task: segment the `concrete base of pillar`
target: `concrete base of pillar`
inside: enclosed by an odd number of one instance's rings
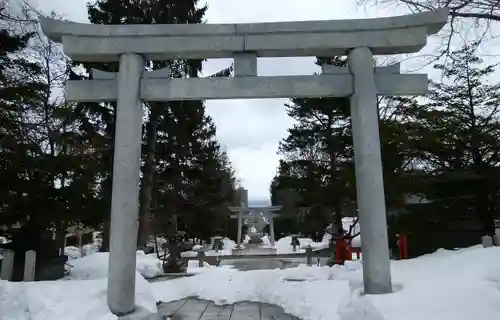
[[[156,313],[152,313],[149,311],[143,308],[137,307],[134,313],[124,316],[119,317],[118,319],[121,320],[162,320],[166,319],[166,317]]]

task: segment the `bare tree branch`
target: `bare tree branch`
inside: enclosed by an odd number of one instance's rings
[[[449,13],[450,19],[448,23],[448,27],[439,34],[444,39],[436,56],[434,56],[431,63],[443,57],[448,57],[451,51],[451,47],[457,45],[457,42],[467,42],[476,41],[483,42],[498,38],[493,26],[496,22],[500,22],[500,0],[357,0],[358,4],[374,6],[381,8],[393,8],[396,6],[412,13],[435,10],[442,8],[449,8]],[[476,34],[470,34],[475,30]]]

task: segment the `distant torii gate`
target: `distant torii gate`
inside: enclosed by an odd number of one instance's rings
[[[281,210],[282,206],[278,206],[260,207],[256,206],[252,207],[249,207],[248,202],[248,190],[241,187],[237,189],[237,195],[240,206],[231,206],[227,208],[233,213],[238,213],[229,217],[238,219],[237,247],[237,249],[241,247],[243,220],[243,219],[247,218],[253,213],[260,212],[265,216],[269,223],[270,234],[271,240],[271,245],[274,246],[275,244],[274,221],[274,217],[280,216],[274,213]]]
[[[229,216],[232,218],[238,218],[238,232],[237,247],[240,248],[241,246],[242,230],[243,224],[243,220],[251,215],[251,213],[260,212],[265,216],[268,221],[271,240],[271,244],[274,248],[275,242],[274,221],[274,217],[278,217],[279,214],[274,213],[282,209],[282,206],[275,206],[261,207],[255,206],[251,207],[247,206],[241,206],[239,207],[227,207],[230,211],[237,214]]]

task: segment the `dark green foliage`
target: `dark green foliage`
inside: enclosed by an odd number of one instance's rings
[[[342,216],[356,214],[353,204],[356,200],[356,190],[354,174],[354,163],[353,144],[351,131],[349,98],[338,98],[294,99],[287,107],[288,114],[298,122],[288,131],[290,135],[281,142],[279,152],[284,158],[280,163],[277,175],[271,184],[271,195],[273,203],[284,204],[288,209],[288,213],[293,215],[300,206],[309,208],[308,213],[301,218],[307,219],[307,224],[300,223],[308,228],[304,232],[322,232],[325,225],[333,219],[337,226],[341,225],[340,220]],[[404,153],[406,130],[394,119],[402,105],[412,100],[396,99],[386,99],[381,105],[380,133],[382,144],[382,156],[384,164],[384,178],[392,183],[385,187],[389,206],[397,206],[401,200],[403,183],[398,183],[398,174],[405,165]],[[338,58],[331,59],[318,58],[317,64],[326,63],[341,67],[346,67],[346,59]]]
[[[58,119],[49,119],[50,115],[56,115],[62,106],[48,102],[50,82],[44,77],[45,65],[24,59],[24,52],[33,34],[13,34],[3,28],[0,32],[0,201],[0,236],[10,241],[3,246],[15,251],[16,257],[23,257],[26,250],[35,249],[38,254],[38,262],[59,255],[60,244],[52,240],[53,232],[57,233],[72,220],[78,220],[78,212],[73,212],[76,216],[71,218],[68,214],[74,207],[66,202],[65,196],[71,192],[70,188],[65,189],[57,185],[61,180],[63,174],[75,166],[72,158],[57,151],[63,139],[60,129],[53,126]],[[80,188],[79,195],[83,194]]]
[[[60,97],[56,98],[50,88],[61,86],[66,79],[81,80],[86,78],[76,72],[77,61],[67,63],[62,56],[57,57],[52,42],[40,44],[41,51],[36,53],[39,63],[26,59],[24,50],[32,34],[16,35],[1,29],[0,36],[0,235],[14,241],[8,245],[23,254],[25,249],[36,249],[40,258],[47,252],[54,255],[53,245],[43,239],[64,233],[68,226],[79,224],[104,230],[105,249],[110,208],[115,115],[115,106],[111,104],[86,103],[68,104]],[[147,221],[155,209],[157,220],[152,225],[162,225],[162,220],[168,220],[178,213],[184,214],[179,224],[189,227],[192,233],[207,235],[214,232],[215,228],[224,229],[226,210],[233,193],[234,175],[228,159],[215,138],[215,127],[211,118],[207,115],[202,101],[147,104],[147,121],[144,126],[143,155],[144,165],[140,204]],[[201,23],[207,7],[196,8],[197,1],[109,1],[96,1],[88,6],[89,18],[92,23],[107,24],[136,23]],[[150,70],[170,66],[175,77],[197,76],[202,61],[148,61],[145,69]],[[118,64],[92,63],[83,67],[112,71],[118,71]],[[59,237],[54,245],[57,250],[63,244]],[[146,234],[153,231],[151,225]]]
[[[430,188],[427,193],[428,197],[439,202],[445,212],[450,207],[461,207],[464,215],[468,215],[467,211],[472,210],[481,222],[483,234],[494,234],[494,220],[498,215],[498,208],[500,180],[498,176],[498,168],[500,161],[500,146],[498,138],[500,134],[499,110],[500,98],[500,84],[489,84],[488,80],[494,71],[494,66],[484,66],[476,54],[476,44],[469,44],[451,54],[451,62],[448,66],[436,65],[435,69],[442,70],[444,78],[442,82],[431,82],[431,91],[427,102],[415,108],[412,113],[422,119],[418,122],[419,130],[423,135],[419,142],[422,151],[419,156],[423,163],[434,169],[439,177],[441,188]]]
[[[476,44],[470,44],[452,53],[448,65],[435,65],[436,69],[442,72],[442,81],[430,83],[430,93],[423,99],[400,98],[390,97],[379,100],[379,124],[387,209],[391,212],[391,236],[403,232],[409,234],[410,254],[417,255],[435,250],[440,247],[448,248],[461,247],[477,243],[482,234],[492,234],[498,217],[499,189],[498,169],[500,156],[499,85],[488,81],[494,71],[493,66],[484,66],[476,54]],[[312,226],[326,220],[329,212],[338,212],[339,203],[355,203],[355,185],[348,101],[340,99],[294,99],[288,109],[289,113],[297,122],[280,146],[280,152],[284,158],[280,163],[278,173],[271,185],[271,197],[274,204],[285,204],[287,215],[296,215],[303,231],[320,228]],[[407,196],[418,195],[431,202],[422,204],[407,204]],[[317,59],[321,62],[331,63],[330,59]],[[354,211],[344,210],[349,215]]]
[[[289,134],[280,144],[279,153],[284,156],[284,160],[280,161],[278,173],[272,184],[271,190],[273,203],[285,204],[290,214],[299,207],[310,207],[308,218],[307,228],[302,231],[308,234],[322,231],[332,217],[330,213],[335,212],[335,220],[340,219],[345,202],[352,197],[354,185],[352,179],[352,138],[350,133],[349,110],[349,98],[317,98],[315,99],[292,99],[290,104],[286,105],[288,115],[296,120],[297,124],[288,130]],[[318,59],[318,64],[327,63],[339,66],[346,66],[346,61],[339,58],[333,59]],[[286,197],[287,201],[278,201],[277,191]]]
[[[405,215],[398,218],[394,223],[396,230],[409,233],[409,248],[411,256],[431,252],[438,248],[452,249],[477,244],[482,235],[494,233],[495,223],[499,218],[498,206],[500,181],[498,177],[500,148],[498,140],[500,133],[500,124],[498,115],[500,86],[496,83],[490,84],[490,77],[494,71],[494,66],[485,66],[476,54],[476,44],[473,43],[451,53],[449,65],[435,65],[436,69],[442,71],[443,77],[441,82],[430,82],[430,93],[427,98],[419,103],[408,105],[402,123],[408,130],[410,139],[407,150],[418,170],[418,174],[406,174],[401,179],[409,177],[413,179],[414,189],[431,202],[426,204],[407,206]]]
[[[202,101],[173,101],[161,103],[147,103],[148,120],[144,127],[143,159],[144,160],[140,202],[140,225],[139,244],[143,245],[147,240],[147,236],[153,232],[164,233],[172,226],[188,227],[189,233],[205,237],[218,228],[223,228],[227,203],[232,196],[233,188],[233,173],[227,157],[215,139],[215,127],[210,117],[205,114],[205,108]],[[207,7],[197,7],[197,0],[189,1],[164,0],[160,1],[129,1],[101,0],[88,5],[89,18],[92,23],[101,24],[201,23]],[[201,60],[191,61],[146,61],[146,70],[151,70],[167,67],[172,69],[174,77],[195,77],[201,69]],[[114,105],[100,105],[99,108],[107,114],[106,130],[111,143],[113,135],[112,125]],[[117,64],[85,64],[88,68],[92,67],[104,70],[117,71]],[[111,166],[112,150],[108,150],[108,166]],[[155,220],[154,225],[159,228],[154,228],[151,219]]]
[[[15,57],[10,54],[19,53],[26,48],[27,42],[32,34],[18,35],[12,35],[6,30],[0,30],[0,88],[0,181],[1,225],[5,225],[6,236],[9,237],[10,226],[18,222],[23,223],[27,221],[27,216],[36,214],[28,196],[35,195],[44,188],[43,173],[32,169],[43,164],[44,160],[40,147],[32,140],[25,135],[29,129],[24,122],[23,115],[29,114],[43,97],[45,89],[44,83],[38,80],[41,70],[40,65],[28,61],[21,57]]]

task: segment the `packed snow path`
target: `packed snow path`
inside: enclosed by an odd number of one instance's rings
[[[295,267],[300,263],[304,263],[304,259],[286,259],[272,258],[256,259],[248,258],[250,259],[232,260],[225,260],[221,262],[221,266],[228,265],[232,266],[240,271],[261,270],[266,270],[281,269]]]
[[[305,255],[302,257],[286,257],[286,253],[296,253],[290,249],[280,253],[279,250],[265,247],[259,244],[246,244],[244,249],[240,251],[233,250],[233,255],[242,255],[248,257],[248,259],[223,259],[220,264],[222,266],[226,265],[231,266],[241,271],[258,270],[280,269],[293,268],[306,263]],[[326,265],[328,258],[326,257],[320,257],[320,265],[322,266]],[[283,256],[272,258],[262,256],[269,255],[274,255],[278,253]],[[312,260],[313,265],[317,265],[318,261],[317,261],[316,253]],[[300,251],[305,251],[302,249],[298,248],[297,253]]]
[[[218,306],[210,301],[193,298],[190,298],[166,303],[162,303],[158,305],[158,311],[160,315],[170,317],[175,320],[189,320],[193,319],[200,320],[299,320],[299,318],[286,314],[283,309],[277,306],[263,303],[249,302],[241,302],[230,305]]]
[[[282,269],[288,267],[295,267],[301,262],[304,263],[304,259],[298,259],[301,261],[297,263],[292,264],[287,262],[283,262],[283,259],[275,258],[252,258],[252,255],[260,255],[275,254],[276,250],[269,248],[264,248],[259,244],[246,244],[246,248],[239,252],[233,251],[233,255],[243,255],[248,256],[248,259],[244,259],[232,260],[230,259],[221,261],[221,265],[230,265],[237,269],[241,271],[255,270],[272,269]]]
[[[260,244],[252,244],[248,243],[250,244],[245,244],[245,245],[244,249],[238,251],[233,249],[233,255],[249,255],[247,256],[255,255],[259,255],[272,254],[276,253],[276,250],[271,248],[265,247],[264,247]]]

